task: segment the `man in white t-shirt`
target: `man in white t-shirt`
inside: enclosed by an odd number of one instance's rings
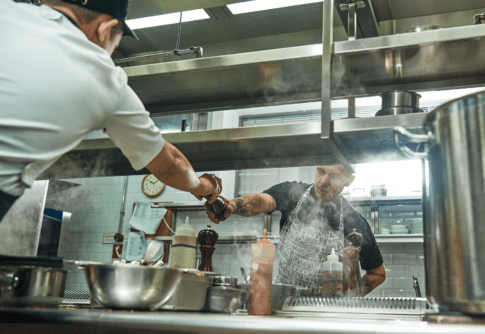
[[[39,6],[11,0],[1,0],[0,5],[0,127],[0,221],[14,202],[34,180],[64,154],[77,146],[87,134],[94,130],[104,130],[128,159],[135,170],[146,168],[168,186],[191,193],[200,200],[205,196],[211,196],[209,202],[213,202],[221,191],[221,181],[213,175],[205,174],[198,178],[191,165],[181,152],[163,139],[140,100],[127,83],[127,76],[121,68],[114,65],[111,55],[119,44],[123,35],[137,37],[125,23],[129,0],[43,0],[44,4]]]

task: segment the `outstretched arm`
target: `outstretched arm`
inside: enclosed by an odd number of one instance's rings
[[[232,214],[249,217],[257,215],[261,213],[273,212],[276,208],[276,203],[272,196],[264,193],[260,194],[249,194],[242,197],[229,200],[222,197],[227,207],[226,211],[224,215],[226,219]],[[207,215],[210,220],[218,225],[219,221],[215,216],[213,212],[209,211],[207,203],[203,206],[205,206]]]
[[[384,282],[386,278],[386,274],[384,266],[384,264],[382,264],[382,265],[378,267],[371,270],[367,270],[365,275],[362,278],[363,291],[362,296],[366,295],[372,291],[378,286]]]
[[[167,185],[176,189],[189,192],[201,201],[203,196],[211,196],[209,202],[213,203],[222,190],[221,180],[212,174],[204,174],[199,178],[196,174],[187,158],[173,145],[165,141],[164,145],[161,151],[146,167],[152,174]]]
[[[276,209],[276,203],[272,196],[263,193],[261,194],[249,194],[243,197],[237,198],[230,201],[229,200],[229,204],[232,208],[232,213],[242,216],[246,216],[248,217],[257,215],[261,213],[265,213],[273,211]]]

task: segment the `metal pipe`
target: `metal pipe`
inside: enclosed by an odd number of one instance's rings
[[[177,51],[178,53],[180,42],[181,33],[182,21],[182,16],[183,12],[181,10],[180,15],[180,20],[178,30],[177,40],[176,47],[174,51],[174,52]]]
[[[333,51],[333,18],[334,0],[325,0],[323,3],[323,15],[322,42],[323,46],[322,55],[322,88],[321,92],[322,100],[321,133],[321,139],[328,139],[330,136],[331,106],[331,63]]]
[[[267,231],[267,233],[271,234],[272,230],[272,214],[266,213],[264,215],[264,229],[268,230]]]
[[[129,176],[125,176],[124,186],[123,190],[123,194],[121,207],[119,224],[118,233],[121,234],[122,234],[123,230],[123,220],[125,212],[125,204],[127,191],[128,177]]]
[[[50,181],[48,180],[44,182],[44,187],[42,191],[43,193],[41,201],[39,204],[39,213],[37,226],[36,233],[35,242],[33,250],[33,254],[37,254],[40,241],[41,232],[43,223],[43,220],[45,207],[48,191]],[[42,182],[41,180],[39,183]]]
[[[348,8],[349,13],[348,14],[348,40],[351,41],[355,40],[357,35],[357,19],[356,8],[356,4],[352,3],[349,3]]]
[[[180,55],[190,53],[196,54],[197,58],[202,58],[203,56],[203,51],[202,47],[190,47],[192,48],[181,50],[176,50],[146,55],[137,56],[118,59],[113,60],[115,64],[117,64],[139,60],[144,60],[156,58],[166,56],[176,55]]]
[[[356,116],[356,108],[355,97],[349,97],[348,100],[348,118],[355,118]]]

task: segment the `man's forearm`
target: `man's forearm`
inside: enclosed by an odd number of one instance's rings
[[[276,202],[269,195],[265,194],[251,194],[231,200],[231,205],[235,206],[232,213],[237,215],[250,217],[251,216],[255,216],[259,214],[274,211],[276,208]]]
[[[179,150],[166,141],[162,150],[155,159],[146,166],[149,171],[167,185],[176,189],[184,191],[192,191],[196,189],[200,186],[200,180],[196,175],[190,163],[186,158]]]
[[[364,296],[368,294],[385,281],[386,277],[385,268],[384,270],[384,265],[381,265],[381,266],[372,270],[368,270],[364,276],[362,276],[362,281],[363,291],[362,296]]]

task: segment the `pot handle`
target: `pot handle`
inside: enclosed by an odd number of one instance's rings
[[[12,278],[6,276],[2,274],[0,274],[0,284],[9,286],[16,287],[18,284],[19,280],[17,276],[15,276]]]
[[[425,144],[429,143],[433,136],[426,134],[414,134],[407,130],[403,127],[395,127],[393,130],[395,141],[397,146],[403,153],[405,155],[410,158],[416,158],[423,159],[427,158],[428,152],[426,145],[425,148],[425,152],[416,152],[411,149],[400,142],[400,135],[406,137],[409,142],[416,143],[425,143]]]
[[[34,257],[14,256],[0,255],[0,266],[28,266],[41,267],[62,268],[63,266],[63,258],[57,257]]]

